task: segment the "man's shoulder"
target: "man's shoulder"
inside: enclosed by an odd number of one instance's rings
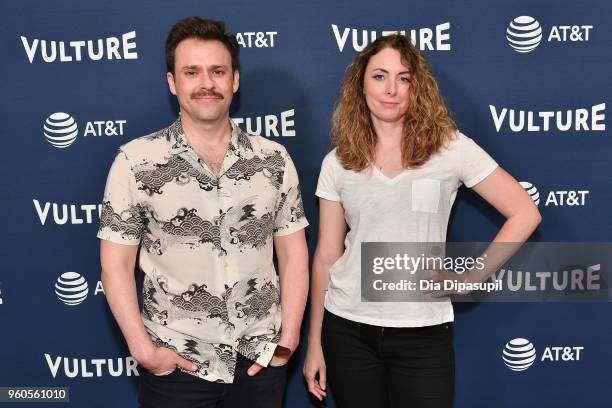
[[[251,134],[244,131],[243,130],[242,137],[249,142],[248,143],[255,154],[266,154],[270,152],[280,152],[284,156],[289,156],[285,146],[280,143],[260,135]]]
[[[157,156],[161,152],[169,149],[171,142],[172,144],[171,126],[164,128],[134,139],[120,146],[119,150],[125,153],[129,158],[138,160],[145,159],[151,155]]]
[[[289,157],[287,150],[281,143],[271,140],[266,137],[249,133],[243,130],[240,136],[242,142],[240,144],[253,151],[254,154],[258,156],[260,155],[267,156],[275,152],[279,153],[283,156]]]

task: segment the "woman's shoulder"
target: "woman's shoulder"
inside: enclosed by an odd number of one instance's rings
[[[450,135],[448,140],[441,152],[441,153],[445,154],[458,155],[462,153],[462,151],[474,144],[477,144],[474,140],[459,130],[457,129]]]
[[[471,140],[468,136],[463,133],[458,129],[452,132],[449,136],[445,145],[446,149],[450,150],[457,149],[463,144],[470,140]]]
[[[322,166],[331,166],[336,167],[340,166],[341,168],[336,152],[337,148],[333,148],[332,150],[327,153],[324,157],[322,161]]]

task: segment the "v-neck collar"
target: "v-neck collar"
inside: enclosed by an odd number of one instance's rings
[[[395,184],[405,177],[408,173],[408,169],[405,169],[401,172],[395,176],[391,178],[387,176],[375,166],[372,166],[373,168],[374,175],[376,176],[382,181],[386,184],[391,186]]]

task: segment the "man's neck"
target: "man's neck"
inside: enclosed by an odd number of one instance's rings
[[[195,121],[187,115],[181,114],[181,124],[185,135],[190,144],[194,146],[215,146],[222,143],[226,144],[231,136],[232,129],[229,120],[229,115],[218,120],[209,122]]]

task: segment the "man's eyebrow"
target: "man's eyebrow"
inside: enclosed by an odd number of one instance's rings
[[[181,70],[198,70],[202,67],[199,65],[189,65],[181,68]],[[221,69],[227,69],[227,66],[224,64],[216,64],[211,66],[208,68],[212,70],[223,68]]]

